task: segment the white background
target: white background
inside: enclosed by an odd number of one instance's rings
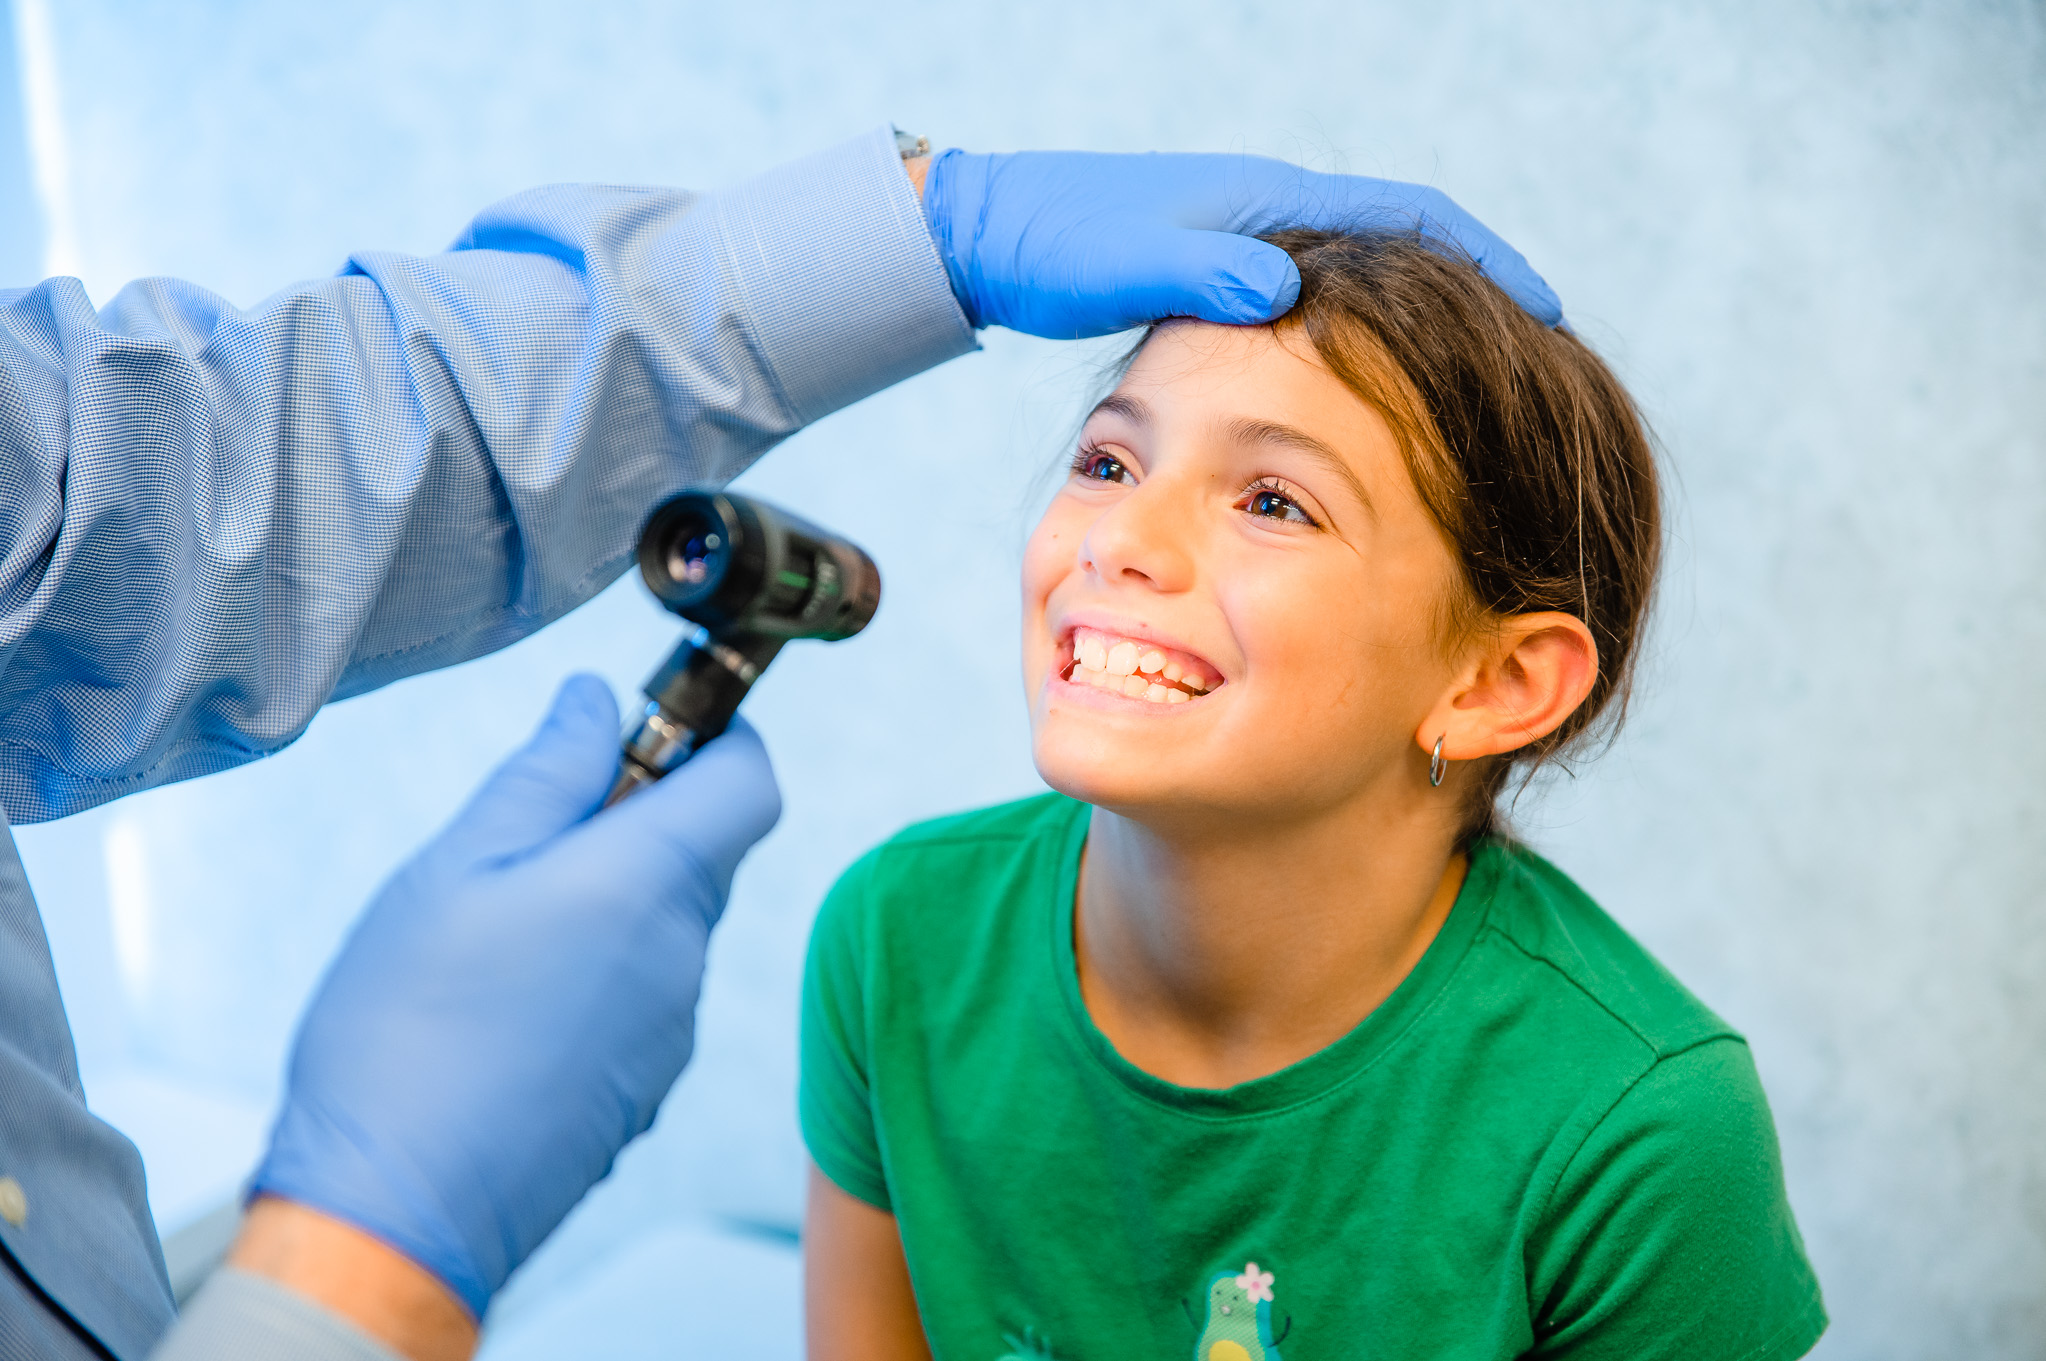
[[[2046,1347],[2046,716],[2046,22],[2037,4],[1131,4],[472,3],[224,4],[17,0],[31,162],[0,177],[45,226],[20,271],[77,271],[101,301],[134,275],[182,274],[245,304],[365,247],[434,250],[492,198],[560,178],[714,186],[888,120],[968,148],[1240,149],[1438,184],[1523,248],[1640,397],[1666,448],[1673,499],[1670,569],[1639,699],[1622,743],[1516,814],[1522,828],[1751,1038],[1778,1117],[1792,1196],[1835,1317],[1826,1358],[2038,1357]],[[888,575],[882,616],[851,644],[790,649],[748,708],[778,758],[789,811],[743,874],[715,949],[697,1062],[656,1128],[500,1302],[497,1355],[794,1355],[792,1236],[803,1159],[792,1121],[794,993],[806,918],[838,869],[904,821],[1032,790],[1014,656],[1016,548],[1100,352],[992,334],[987,349],[824,422],[772,455],[745,483],[865,542]],[[294,1014],[352,913],[534,719],[562,674],[593,667],[629,696],[675,634],[627,581],[560,625],[500,656],[334,707],[279,758],[20,834],[46,912],[94,1103],[142,1144],[166,1231],[218,1201],[254,1159]]]

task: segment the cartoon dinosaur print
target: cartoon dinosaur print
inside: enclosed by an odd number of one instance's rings
[[[1277,1343],[1291,1330],[1290,1315],[1279,1338],[1273,1337],[1271,1320],[1274,1274],[1260,1269],[1253,1260],[1240,1275],[1226,1270],[1216,1273],[1208,1282],[1206,1319],[1196,1344],[1194,1361],[1281,1361]]]

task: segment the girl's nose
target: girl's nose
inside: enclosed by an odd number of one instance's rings
[[[1080,544],[1081,563],[1109,584],[1142,586],[1165,593],[1189,589],[1196,572],[1190,544],[1197,513],[1194,506],[1161,478],[1142,483],[1095,518]]]

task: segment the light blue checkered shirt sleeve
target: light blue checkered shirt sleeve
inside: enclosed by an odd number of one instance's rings
[[[18,823],[62,816],[137,789],[230,767],[292,742],[323,703],[508,644],[589,598],[625,568],[640,520],[658,498],[686,484],[723,483],[803,424],[974,347],[887,129],[720,193],[569,185],[534,190],[486,210],[444,255],[359,254],[338,277],[289,289],[246,311],[181,281],[141,280],[97,312],[73,279],[0,298],[0,802]]]

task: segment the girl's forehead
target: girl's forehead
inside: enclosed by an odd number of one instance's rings
[[[1102,404],[1109,410],[1127,412],[1131,404],[1140,404],[1155,417],[1227,415],[1257,419],[1293,419],[1315,423],[1353,426],[1364,404],[1323,362],[1310,342],[1293,326],[1226,326],[1180,320],[1157,327],[1131,361],[1115,392],[1134,402]]]

